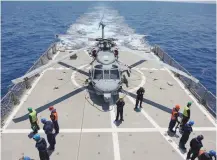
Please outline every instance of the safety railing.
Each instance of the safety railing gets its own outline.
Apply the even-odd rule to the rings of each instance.
[[[33,82],[39,74],[37,74],[37,75],[30,78],[25,81],[12,86],[11,87],[8,92],[1,100],[1,123],[3,126],[5,118],[9,115],[13,108],[15,106],[19,104],[21,98],[28,89],[30,89]],[[52,58],[57,51],[57,43],[53,43],[40,57],[27,72],[27,73],[39,67],[48,63]]]
[[[196,83],[193,81],[181,75],[174,73],[183,83],[188,90],[196,97],[199,103],[200,103],[207,108],[208,111],[215,117],[216,117],[216,96],[215,96],[209,91],[200,83]],[[152,50],[163,62],[172,66],[187,73],[187,74],[191,75],[188,71],[172,58],[158,46],[154,46]]]

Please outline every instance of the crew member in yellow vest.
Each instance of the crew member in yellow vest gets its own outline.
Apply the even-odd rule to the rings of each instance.
[[[50,117],[53,123],[55,131],[55,137],[59,132],[58,118],[58,115],[55,108],[52,106],[50,106],[49,109],[51,112],[51,113]]]
[[[28,108],[29,114],[29,118],[31,126],[32,129],[34,134],[38,133],[38,130],[40,130],[40,128],[38,124],[37,112],[33,109],[32,108]]]
[[[181,130],[184,125],[185,127],[185,124],[189,121],[190,117],[190,107],[192,104],[192,102],[188,102],[187,104],[188,105],[184,107],[183,115],[181,124],[180,125]]]

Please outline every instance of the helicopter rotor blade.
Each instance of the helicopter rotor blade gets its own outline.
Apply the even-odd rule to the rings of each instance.
[[[200,82],[199,81],[199,80],[183,71],[180,70],[165,63],[156,59],[148,57],[146,57],[143,55],[138,53],[132,52],[132,53],[137,55],[143,58],[143,60],[152,61],[157,63],[160,64],[161,67],[165,67],[170,70],[178,74],[188,78],[195,82],[196,83]]]
[[[23,76],[12,80],[12,83],[15,84],[25,81],[25,80],[30,78],[34,76],[48,68],[52,66],[58,62],[63,60],[70,56],[75,55],[77,53],[78,53],[86,48],[87,47],[80,49],[75,51],[75,52],[72,53],[62,57],[56,60],[51,61],[51,62],[40,67],[28,73]]]
[[[192,76],[188,74],[187,73],[180,70],[167,64],[162,62],[157,62],[163,67],[165,67],[174,72],[186,77],[190,79],[196,83],[200,82],[199,81],[199,80]]]

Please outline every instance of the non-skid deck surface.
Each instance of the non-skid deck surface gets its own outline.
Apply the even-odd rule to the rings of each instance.
[[[190,138],[195,137],[200,134],[204,135],[204,145],[207,150],[216,149],[216,130],[215,121],[205,109],[201,106],[197,102],[183,87],[165,68],[161,68],[158,64],[154,62],[142,61],[139,56],[132,55],[129,51],[122,51],[120,54],[120,60],[128,65],[132,65],[133,67],[130,77],[126,76],[128,80],[128,87],[124,86],[125,101],[124,116],[124,122],[116,124],[114,122],[116,111],[114,104],[105,104],[102,99],[86,89],[84,82],[87,77],[89,67],[87,64],[92,61],[85,52],[79,52],[77,60],[67,59],[53,66],[45,71],[34,83],[33,87],[28,91],[3,128],[1,133],[2,143],[2,160],[18,160],[23,154],[29,156],[33,159],[38,160],[39,158],[34,140],[29,138],[30,129],[27,108],[31,107],[37,110],[39,114],[38,118],[49,118],[49,114],[48,107],[52,105],[57,109],[59,116],[60,133],[57,137],[56,149],[51,155],[51,160],[58,160],[62,159],[67,160],[96,160],[100,159],[107,160],[130,160],[135,159],[139,160],[148,159],[157,160],[161,159],[174,160],[185,159],[186,154],[179,150],[177,145],[180,138],[180,134],[171,137],[166,133],[170,118],[171,110],[176,104],[182,105],[181,112],[188,101],[194,101],[191,108],[192,118],[195,122],[194,130]],[[143,102],[143,109],[140,113],[133,110],[136,96],[136,90],[142,85],[145,89],[145,94]],[[58,52],[56,58],[64,56],[66,52]],[[40,133],[42,137],[46,137],[41,129]],[[149,53],[145,53],[150,57],[154,56]],[[189,142],[186,146],[189,148]]]

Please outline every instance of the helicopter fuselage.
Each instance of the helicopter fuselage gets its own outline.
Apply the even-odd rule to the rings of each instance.
[[[96,92],[97,95],[103,95],[106,102],[110,101],[111,96],[119,94],[118,93],[118,91],[121,86],[121,71],[117,62],[118,54],[117,50],[112,44],[107,42],[108,41],[105,41],[97,43],[96,47],[93,48],[90,53],[94,59],[94,62],[92,63],[92,67],[90,71],[90,75],[91,83]]]

